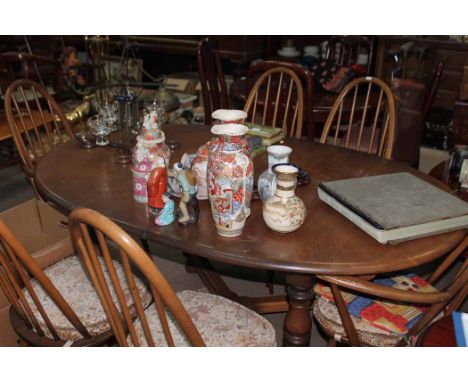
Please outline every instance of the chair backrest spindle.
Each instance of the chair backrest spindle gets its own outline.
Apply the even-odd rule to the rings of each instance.
[[[333,134],[332,144],[379,155],[388,159],[392,158],[395,130],[395,103],[392,91],[382,80],[372,77],[362,77],[351,81],[338,96],[325,123],[320,142],[329,143],[329,135]],[[361,84],[367,84],[364,98],[359,97]],[[346,126],[342,129],[342,121],[346,118]]]
[[[302,134],[302,130],[304,106],[304,98],[302,85],[300,79],[293,70],[282,66],[277,66],[263,72],[260,76],[250,92],[243,110],[249,115],[248,119],[254,123],[258,123],[259,115],[259,111],[262,110],[260,121],[261,124],[281,128],[287,136],[299,138]],[[263,97],[258,95],[262,93],[266,94]]]

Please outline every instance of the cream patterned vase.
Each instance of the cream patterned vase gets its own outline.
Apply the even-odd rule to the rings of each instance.
[[[292,165],[282,164],[273,165],[273,171],[276,176],[276,190],[274,195],[267,199],[263,206],[263,218],[268,227],[274,231],[281,233],[287,233],[295,231],[304,223],[306,212],[305,206],[301,199],[295,195],[295,190],[298,168]]]

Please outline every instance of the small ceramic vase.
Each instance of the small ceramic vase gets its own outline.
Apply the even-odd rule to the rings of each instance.
[[[277,188],[275,194],[266,201],[263,206],[263,217],[265,222],[269,228],[276,232],[283,233],[287,233],[295,231],[304,223],[306,212],[305,206],[301,199],[295,195],[295,187],[298,170],[295,166],[286,164],[278,164],[272,167],[277,179]]]
[[[289,163],[290,155],[292,151],[290,147],[282,145],[274,145],[267,148],[268,158],[268,169],[263,172],[258,179],[258,193],[260,198],[263,203],[265,203],[267,199],[275,194],[276,188],[276,177],[271,168],[276,164],[281,163]]]
[[[251,157],[244,150],[241,143],[243,135],[249,130],[246,126],[237,124],[214,125],[211,131],[219,137],[219,144],[212,147],[209,153],[207,178],[208,176],[208,192],[213,218],[219,235],[229,237],[237,236],[241,234],[247,218],[250,214],[250,204],[253,186],[253,165]]]

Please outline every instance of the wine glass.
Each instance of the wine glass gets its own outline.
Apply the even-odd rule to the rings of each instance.
[[[117,130],[118,114],[118,106],[117,102],[112,102],[104,101],[104,102],[100,104],[98,112],[99,117],[108,125],[111,130],[112,131],[113,131]]]
[[[109,144],[108,136],[111,132],[110,124],[109,126],[104,118],[99,115],[95,115],[88,120],[88,126],[91,133],[96,136],[96,145],[101,146],[105,146]]]

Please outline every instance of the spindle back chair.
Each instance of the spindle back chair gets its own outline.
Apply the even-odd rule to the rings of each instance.
[[[84,339],[74,342],[73,346],[95,346],[108,341],[113,336],[110,331],[98,336],[91,335],[71,307],[35,260],[25,248],[15,237],[5,224],[0,219],[0,286],[11,305],[10,310],[10,320],[13,328],[20,337],[29,344],[35,346],[63,346],[68,342],[62,338],[38,297],[37,292],[32,285],[33,278],[46,293],[69,322]],[[49,332],[46,336],[44,326],[40,326],[39,319],[34,312],[39,313],[41,318],[45,323]]]
[[[244,107],[244,111],[248,114],[247,121],[264,125],[281,128],[286,135],[293,137],[300,138],[302,134],[304,103],[303,89],[301,81],[294,71],[285,67],[276,67],[266,71],[260,76],[250,92]]]
[[[212,112],[218,109],[229,109],[229,102],[228,93],[220,58],[219,50],[216,43],[212,40],[208,38],[203,38],[198,44],[198,64],[203,100],[205,124],[212,124]]]
[[[305,93],[305,98],[304,103],[306,119],[307,135],[308,139],[313,139],[314,133],[313,99],[313,77],[311,72],[303,66],[298,64],[288,62],[276,61],[259,61],[249,67],[247,78],[247,83],[249,91],[250,92],[254,85],[256,78],[267,70],[278,67],[284,67],[291,70],[301,79]]]
[[[5,93],[9,85],[17,79],[20,78],[30,79],[42,83],[43,79],[48,80],[44,87],[52,81],[53,89],[50,88],[51,91],[56,91],[60,89],[61,85],[61,80],[62,68],[59,60],[53,58],[42,56],[21,52],[5,52],[0,54],[0,92]]]
[[[31,181],[34,173],[34,168],[37,160],[57,145],[74,138],[71,128],[61,108],[42,86],[35,82],[27,79],[21,79],[13,82],[8,88],[5,95],[5,109],[8,122],[12,136],[22,162],[23,169],[29,177]]]
[[[440,291],[434,288],[432,292],[412,290],[405,290],[379,284],[356,277],[340,276],[318,276],[319,279],[324,281],[330,285],[336,306],[343,325],[345,335],[341,337],[320,325],[330,339],[329,344],[334,344],[336,338],[340,338],[340,342],[346,343],[356,346],[363,345],[362,340],[357,331],[342,295],[343,290],[368,296],[373,299],[388,301],[395,304],[401,303],[427,307],[426,311],[397,343],[397,347],[415,343],[415,338],[435,319],[439,318],[441,313],[445,316],[449,315],[463,303],[468,293],[468,258],[465,258],[461,266],[451,279],[447,286]],[[435,283],[463,254],[468,246],[468,234],[452,251],[426,280],[430,284]]]
[[[115,244],[119,250],[118,256],[123,268],[126,280],[131,290],[131,294],[136,310],[136,316],[142,327],[146,342],[150,346],[156,346],[141,299],[135,287],[135,277],[132,271],[132,263],[142,273],[148,281],[167,343],[170,347],[174,345],[173,337],[169,327],[165,307],[170,311],[188,339],[193,346],[205,346],[204,341],[181,302],[159,270],[142,248],[126,233],[118,225],[96,212],[88,209],[80,208],[74,210],[69,217],[70,232],[76,249],[81,257],[104,308],[118,344],[122,346],[139,346],[143,345],[137,333],[136,326],[128,308],[122,290],[122,280],[118,278],[109,250],[108,242]],[[115,290],[118,303],[111,298],[111,287]],[[107,282],[104,276],[105,268],[109,273],[111,282]],[[97,239],[97,247],[92,244],[92,233]],[[98,261],[101,255],[104,261]],[[130,344],[127,337],[131,338]]]
[[[391,159],[395,135],[395,102],[393,94],[389,86],[379,79],[374,77],[361,77],[350,82],[339,94],[333,106],[327,119],[319,143],[330,143],[348,148],[362,151],[361,144],[367,152]],[[367,92],[362,106],[357,104],[358,94],[362,88]],[[351,101],[349,115],[343,116],[343,104]],[[378,94],[376,107],[371,102],[371,97],[377,95],[373,91],[374,87]],[[329,137],[332,133],[333,139],[331,143]],[[342,119],[346,121],[342,126]]]

